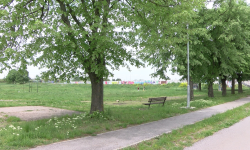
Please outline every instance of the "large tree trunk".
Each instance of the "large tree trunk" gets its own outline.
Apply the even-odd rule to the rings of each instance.
[[[191,77],[189,77],[190,81],[190,85],[189,83],[190,87],[190,100],[191,102],[194,98],[193,87],[193,82]]]
[[[237,77],[238,87],[238,93],[243,93],[242,86],[242,74],[241,73],[237,73]]]
[[[223,79],[221,79],[222,85],[222,96],[226,96],[226,87],[227,89],[226,80],[226,76],[223,76]]]
[[[213,82],[208,82],[208,97],[214,97],[213,88]]]
[[[198,86],[200,92],[201,90],[201,83],[199,83],[199,88]]]
[[[242,80],[238,81],[238,93],[243,93],[242,86],[242,81],[240,81]]]
[[[96,74],[94,73],[90,73],[89,75],[91,82],[92,91],[91,100],[91,108],[90,113],[93,113],[95,111],[103,112],[104,111],[103,100],[103,78],[98,78]]]
[[[231,90],[231,94],[235,94],[235,80],[236,79],[232,78],[232,85]]]

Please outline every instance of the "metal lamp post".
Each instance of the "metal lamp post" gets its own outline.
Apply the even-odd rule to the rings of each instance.
[[[190,83],[189,79],[190,81],[189,76],[189,36],[187,32],[187,41],[188,39],[187,44],[187,77],[188,81],[187,92],[187,108],[190,108]],[[188,24],[187,26],[187,31],[188,29]]]

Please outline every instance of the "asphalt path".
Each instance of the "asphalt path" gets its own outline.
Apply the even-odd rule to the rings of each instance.
[[[211,136],[205,138],[197,142],[192,146],[184,149],[185,150],[250,150],[250,117],[248,117],[228,128],[223,129],[215,133]]]
[[[208,118],[215,114],[222,113],[226,111],[243,105],[250,102],[250,97],[246,97],[235,101],[226,103],[219,105],[196,111],[176,116],[144,124],[130,127],[100,134],[96,136],[89,136],[61,142],[59,142],[30,149],[33,150],[110,150],[119,149],[133,145],[143,141],[151,139],[155,137],[172,131],[172,130],[180,128],[186,125],[193,124],[206,118]],[[218,150],[217,148],[213,150]],[[249,141],[250,144],[250,138]],[[199,149],[202,150],[204,149]]]

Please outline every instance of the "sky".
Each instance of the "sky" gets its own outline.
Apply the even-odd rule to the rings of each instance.
[[[124,81],[128,81],[143,80],[159,80],[159,78],[153,78],[149,75],[154,72],[154,68],[149,67],[141,68],[136,68],[135,66],[131,66],[130,69],[132,71],[128,71],[128,69],[124,67],[120,67],[120,69],[118,70],[112,71],[113,75],[114,73],[114,77],[109,77],[109,79],[115,79],[119,78]],[[28,66],[29,77],[33,79],[37,75],[41,76],[40,75],[41,71],[45,71],[46,69],[39,70],[38,67],[30,66]],[[172,75],[170,71],[167,75],[168,76],[172,79],[170,80],[178,80],[182,77],[176,74]],[[8,71],[4,71],[1,75],[0,73],[0,79],[4,78],[8,73]]]
[[[130,67],[131,71],[128,71],[128,69],[123,67],[120,67],[119,70],[117,70],[113,71],[114,76],[113,79],[115,79],[119,78],[123,80],[124,81],[128,81],[141,80],[139,79],[146,80],[159,80],[159,78],[153,78],[149,75],[152,74],[154,72],[154,68],[153,68],[150,66],[143,68],[137,68],[133,66]],[[36,75],[40,75],[41,71],[43,71],[46,69],[39,70],[38,67],[30,66],[29,65],[27,70],[28,70],[30,78],[35,78]],[[168,72],[167,75],[171,80],[178,80],[182,77],[177,74],[173,74],[170,72]],[[4,78],[8,73],[8,71],[4,71],[1,75],[0,73],[0,79]],[[212,7],[212,3],[208,3],[210,4],[206,7],[210,8]],[[246,0],[247,3],[250,3],[250,0]],[[108,79],[112,79],[111,77]]]

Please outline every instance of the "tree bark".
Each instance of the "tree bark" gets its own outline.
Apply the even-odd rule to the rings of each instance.
[[[222,96],[226,96],[226,87],[227,89],[226,80],[226,76],[223,76],[223,79],[221,79],[222,85]]]
[[[208,82],[208,97],[214,97],[213,88],[213,82]]]
[[[193,87],[193,82],[191,77],[189,77],[190,81],[190,85],[189,83],[190,87],[190,100],[191,102],[194,98]]]
[[[232,78],[232,85],[231,90],[231,94],[235,94],[235,80],[236,79]]]
[[[198,86],[200,92],[201,90],[201,83],[199,83],[199,88]]]
[[[93,113],[95,111],[103,112],[104,111],[103,100],[103,78],[98,78],[96,74],[94,73],[89,73],[89,78],[90,76],[92,90],[91,101],[91,108],[90,113]]]
[[[237,73],[237,77],[238,87],[238,93],[243,93],[242,86],[242,74],[241,73]]]
[[[243,93],[242,86],[242,81],[240,81],[242,80],[238,81],[238,93]]]

